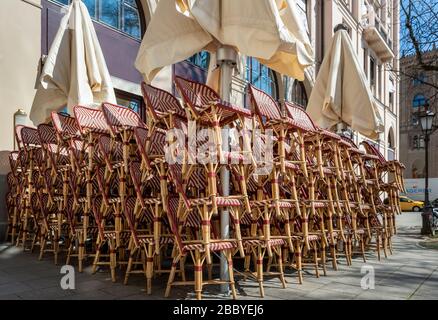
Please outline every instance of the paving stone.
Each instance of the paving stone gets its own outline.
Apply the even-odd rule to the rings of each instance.
[[[21,282],[10,282],[0,286],[0,297],[3,295],[7,295],[19,293],[25,291],[32,289],[32,288]]]
[[[25,291],[16,294],[20,297],[20,298],[28,300],[42,300],[49,299],[49,300],[61,298],[70,295],[74,295],[74,290],[64,290],[59,286],[55,286],[57,287],[53,287],[41,289],[36,289]]]

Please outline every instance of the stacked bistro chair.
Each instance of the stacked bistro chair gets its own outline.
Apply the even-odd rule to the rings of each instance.
[[[38,259],[53,255],[55,264],[65,257],[66,263],[77,262],[80,272],[88,263],[94,273],[103,268],[107,268],[114,283],[120,271],[125,285],[135,273],[145,276],[145,293],[152,294],[152,279],[168,275],[164,297],[169,297],[174,286],[193,286],[195,297],[201,300],[204,286],[228,283],[233,298],[237,297],[236,282],[240,279],[257,282],[261,298],[268,279],[273,278],[282,288],[286,287],[289,269],[295,270],[298,283],[303,283],[306,269],[310,269],[315,276],[327,275],[328,261],[336,271],[340,263],[351,265],[356,254],[366,262],[368,249],[375,248],[379,261],[382,249],[385,256],[392,252],[392,237],[396,232],[396,214],[400,213],[398,193],[403,191],[403,165],[397,161],[387,161],[373,144],[365,141],[358,147],[350,138],[319,128],[302,107],[289,102],[279,103],[266,93],[252,85],[248,86],[249,108],[242,108],[222,100],[216,91],[205,85],[176,76],[174,82],[179,98],[168,92],[145,83],[141,87],[146,109],[146,122],[137,113],[125,107],[107,103],[95,108],[77,106],[73,108],[74,116],[53,111],[49,122],[34,128],[19,125],[14,129],[18,149],[9,154],[10,172],[7,176],[8,191],[5,199],[8,212],[7,239],[26,250],[39,250]],[[228,262],[228,280],[216,279],[220,257]],[[221,216],[229,219],[229,238],[221,234]]]

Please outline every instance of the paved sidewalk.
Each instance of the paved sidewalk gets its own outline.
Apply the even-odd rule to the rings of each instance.
[[[418,243],[424,238],[419,235],[421,220],[420,213],[405,213],[397,218],[398,234],[393,240],[394,254],[378,263],[374,253],[369,255],[367,265],[374,267],[375,273],[375,289],[363,290],[360,284],[362,278],[361,269],[364,264],[360,258],[354,258],[352,267],[347,267],[342,260],[338,271],[333,271],[329,263],[327,277],[322,276],[318,279],[311,273],[304,275],[304,285],[298,285],[295,274],[288,271],[287,278],[288,285],[286,289],[281,289],[278,279],[265,281],[265,299],[438,299],[438,250],[423,249]],[[153,295],[147,296],[144,291],[145,281],[141,275],[132,275],[128,287],[121,283],[122,274],[118,275],[118,283],[112,283],[106,270],[91,276],[91,268],[87,267],[82,274],[76,273],[76,290],[61,290],[60,281],[63,275],[59,273],[62,266],[55,266],[49,254],[43,261],[37,261],[37,255],[22,251],[12,246],[0,244],[0,299],[162,299],[167,275],[153,280]],[[243,281],[238,279],[238,299],[259,299],[257,284],[251,280]],[[192,287],[174,287],[170,296],[174,299],[193,299]],[[204,298],[225,299],[212,287],[205,287]]]

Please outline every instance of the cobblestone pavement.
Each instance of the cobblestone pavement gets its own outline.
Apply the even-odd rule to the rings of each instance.
[[[287,270],[286,279],[288,283],[286,289],[282,289],[277,278],[265,281],[265,299],[434,299],[438,299],[438,251],[422,248],[418,243],[425,239],[419,235],[421,220],[420,213],[406,213],[397,217],[398,233],[393,240],[394,254],[379,262],[374,252],[369,253],[366,265],[374,267],[375,277],[375,289],[363,290],[360,284],[363,276],[361,269],[365,264],[360,257],[354,258],[352,266],[347,267],[341,258],[338,272],[334,271],[329,262],[327,275],[316,278],[311,271],[305,273],[303,285],[299,285],[295,274]],[[122,271],[118,275],[118,282],[112,283],[106,268],[96,274],[91,275],[91,267],[87,267],[83,273],[75,273],[75,290],[63,290],[59,284],[63,275],[60,273],[61,265],[55,266],[50,255],[38,262],[36,253],[23,252],[18,248],[5,244],[0,244],[0,299],[78,299],[82,300],[97,299],[163,299],[164,289],[167,278],[166,274],[153,280],[153,295],[146,295],[144,278],[140,275],[132,275],[128,286],[122,284]],[[239,299],[260,299],[257,284],[252,280],[243,281],[237,272],[236,276]],[[193,299],[192,287],[176,287],[172,290],[171,299]],[[211,286],[204,288],[204,297],[208,299],[229,299],[217,292],[217,288]]]

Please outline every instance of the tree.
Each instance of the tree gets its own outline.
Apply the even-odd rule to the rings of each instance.
[[[436,77],[428,77],[427,79],[417,78],[423,72],[431,72],[433,73],[438,71],[438,0],[400,0],[401,16],[401,48],[402,56],[414,56],[416,60],[416,67],[404,75],[414,79],[437,90],[438,86],[436,81]]]

